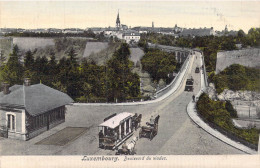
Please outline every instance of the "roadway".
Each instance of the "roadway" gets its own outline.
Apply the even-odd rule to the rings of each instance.
[[[151,141],[145,138],[138,140],[136,147],[138,155],[195,155],[218,154],[244,154],[244,153],[228,145],[212,136],[196,125],[187,115],[186,108],[193,94],[192,92],[184,92],[184,82],[176,93],[161,101],[155,103],[138,105],[124,106],[103,105],[101,106],[96,105],[76,106],[68,106],[66,114],[66,122],[28,141],[20,141],[8,139],[0,139],[1,150],[0,153],[3,155],[106,155],[115,154],[115,151],[105,150],[98,148],[98,131],[97,126],[102,122],[104,118],[114,113],[118,113],[126,111],[134,113],[143,114],[143,118],[142,125],[149,120],[151,114],[160,114],[158,135]],[[88,127],[88,131],[77,139],[64,146],[42,145],[34,145],[39,141],[66,127]],[[198,54],[198,59],[194,59],[191,70],[191,72],[188,76],[193,75],[195,88],[194,93],[198,92],[200,88],[200,74],[194,74],[195,67],[200,65],[200,59]]]

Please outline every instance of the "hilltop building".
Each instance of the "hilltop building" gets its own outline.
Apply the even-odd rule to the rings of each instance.
[[[201,28],[197,29],[193,28],[194,29],[183,29],[182,32],[179,33],[179,36],[187,37],[191,37],[200,36],[200,37],[204,36],[208,36],[215,35],[215,32],[213,28],[214,27],[208,28],[204,27],[206,28]]]
[[[47,130],[48,130],[65,121],[65,105],[72,103],[73,101],[68,95],[57,90],[51,88],[45,85],[41,84],[30,85],[30,79],[26,78],[23,85],[15,85],[9,88],[9,86],[6,82],[2,84],[3,90],[0,94],[0,114],[1,134],[6,131],[8,138],[23,140],[27,140],[32,138],[38,135]]]
[[[226,25],[224,30],[220,31],[218,31],[216,32],[216,36],[236,36],[238,32],[239,31],[230,30],[229,32],[228,29],[227,25]]]
[[[125,31],[123,34],[123,38],[126,42],[127,43],[135,43],[139,42],[140,38],[140,33],[136,31],[132,30],[128,30],[130,31]]]

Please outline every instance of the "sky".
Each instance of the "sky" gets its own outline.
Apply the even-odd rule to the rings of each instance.
[[[121,23],[132,27],[137,26],[151,26],[153,21],[156,28],[157,27],[174,27],[176,23],[179,27],[194,28],[214,27],[215,30],[223,30],[227,24],[229,30],[237,30],[242,29],[246,32],[252,27],[260,27],[260,1],[230,1],[226,2],[222,1],[191,1],[187,2],[179,1],[92,1],[35,1],[4,1],[0,0],[0,28],[24,28],[28,29],[39,28],[82,28],[84,29],[88,27],[114,27],[118,11],[119,9]]]

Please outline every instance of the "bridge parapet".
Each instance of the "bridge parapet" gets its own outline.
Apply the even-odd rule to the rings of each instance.
[[[175,57],[177,61],[177,62],[182,63],[185,61],[188,56],[193,54],[193,50],[188,48],[184,48],[171,46],[161,45],[156,44],[148,43],[148,48],[152,48],[159,49],[163,51],[168,52],[175,53]]]

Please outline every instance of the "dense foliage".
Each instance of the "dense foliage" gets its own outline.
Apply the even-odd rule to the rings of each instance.
[[[142,34],[139,42],[139,46],[144,47],[145,47],[146,43],[148,42],[157,44],[175,46],[180,47],[195,48],[199,48],[203,51],[205,58],[205,62],[207,71],[210,72],[215,70],[216,64],[216,60],[217,52],[221,50],[232,50],[237,49],[235,44],[241,43],[243,47],[245,47],[249,46],[254,47],[254,46],[259,47],[260,45],[260,28],[251,28],[248,32],[248,34],[244,34],[243,30],[239,30],[236,36],[226,36],[226,35],[218,37],[219,36],[214,36],[194,37],[196,38],[188,37],[184,37],[174,38],[173,36],[165,35],[154,33]]]
[[[66,33],[58,32],[60,33],[49,32],[45,32],[47,33],[43,32],[38,33],[32,32],[21,32],[23,33],[17,32],[9,33],[5,34],[6,37],[10,36],[19,37],[86,37],[95,38],[96,36],[94,32],[90,30],[86,31],[85,31],[81,33]]]
[[[197,103],[197,108],[199,113],[202,117],[202,118],[208,122],[213,123],[219,127],[220,127],[225,130],[253,144],[257,145],[258,143],[259,135],[260,131],[255,128],[247,129],[240,129],[233,126],[231,119],[232,115],[235,115],[233,110],[231,109],[230,109],[230,105],[228,102],[220,101],[214,101],[209,98],[207,94],[203,93],[200,97]],[[227,111],[230,110],[231,110],[232,111]]]
[[[221,93],[225,88],[228,89],[235,91],[239,90],[243,90],[260,91],[260,70],[255,68],[251,68],[236,64],[234,64],[224,69],[223,71],[216,75],[211,76],[212,79],[215,84],[217,93]]]
[[[147,71],[155,81],[159,81],[161,79],[168,81],[169,77],[169,74],[176,70],[177,62],[175,58],[175,54],[173,53],[169,53],[158,50],[149,49],[142,58],[141,61],[142,66],[143,70]]]
[[[103,66],[99,66],[92,62],[85,60],[80,64],[79,63],[77,55],[73,47],[70,48],[64,57],[57,62],[55,56],[55,52],[50,52],[50,60],[45,56],[34,59],[33,52],[29,51],[25,54],[24,62],[22,63],[18,48],[16,45],[7,63],[0,68],[0,82],[8,82],[11,86],[15,84],[22,84],[25,77],[31,78],[32,84],[41,83],[57,89],[66,93],[76,101],[85,102],[107,101],[111,102],[116,101],[123,101],[129,99],[140,97],[140,89],[139,87],[140,83],[138,74],[133,74],[130,70],[133,64],[129,59],[130,53],[128,45],[124,43],[114,54],[112,58]]]

